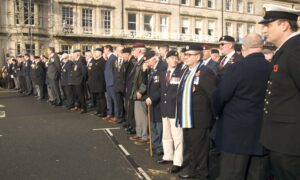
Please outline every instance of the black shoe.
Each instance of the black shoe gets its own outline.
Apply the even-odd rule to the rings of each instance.
[[[173,165],[170,171],[172,173],[178,173],[182,168],[183,167],[179,166]]]
[[[105,114],[99,113],[98,117],[102,118],[108,116]]]
[[[156,150],[156,155],[159,156],[163,155],[164,154],[163,150],[158,150],[157,152]]]
[[[173,163],[173,161],[169,161],[161,159],[156,162],[159,164],[166,164]]]
[[[183,179],[190,179],[195,178],[198,176],[191,174],[179,174],[178,176]]]

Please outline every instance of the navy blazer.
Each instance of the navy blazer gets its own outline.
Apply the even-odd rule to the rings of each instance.
[[[271,150],[285,154],[290,155],[300,156],[300,84],[300,35],[297,35],[287,40],[275,54],[272,61],[273,71],[271,72],[268,84],[268,91],[266,98],[264,117],[261,140],[264,145]]]
[[[71,73],[73,66],[73,62],[70,60],[65,63],[63,63],[61,73],[61,77],[60,82],[62,86],[65,86],[70,85],[71,81]]]
[[[225,152],[250,155],[261,155],[265,154],[265,151],[259,140],[263,116],[263,109],[264,99],[266,91],[268,78],[270,71],[270,65],[268,61],[266,61],[262,53],[254,53],[249,55],[243,60],[235,63],[231,65],[223,76],[214,94],[213,103],[216,115],[218,118],[212,132],[212,136],[218,148]]]
[[[175,118],[176,104],[177,91],[181,76],[182,72],[181,71],[181,66],[177,66],[173,73],[172,73],[169,86],[166,86],[165,78],[166,76],[167,70],[163,71],[160,75],[161,97],[161,102],[160,100],[161,106],[161,111],[162,117]]]
[[[104,58],[102,57],[98,59],[95,59],[93,58],[88,65],[88,84],[91,92],[94,93],[103,93],[106,91],[106,87],[104,71],[106,62]]]
[[[161,60],[160,59],[156,67],[151,74],[149,70],[147,74],[145,74],[149,77],[145,78],[148,80],[145,82],[144,82],[147,86],[147,99],[148,97],[151,99],[152,103],[150,107],[150,117],[152,122],[162,122],[161,111],[160,104],[161,94],[161,90],[160,81],[162,81],[162,79],[160,79],[160,74],[167,68],[166,63]]]
[[[114,54],[111,54],[107,61],[105,65],[105,69],[104,72],[105,76],[106,86],[113,86],[114,84],[114,67],[113,67],[117,58]]]

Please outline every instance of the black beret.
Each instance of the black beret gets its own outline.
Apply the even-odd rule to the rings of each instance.
[[[79,52],[80,54],[81,50],[77,49],[78,50],[74,50],[73,53],[78,53]]]
[[[144,56],[144,60],[146,60],[150,59],[155,56],[156,52],[155,54],[155,51],[151,50],[148,51],[147,50]]]
[[[91,52],[91,50],[87,50],[84,52]]]
[[[63,54],[63,52],[59,52],[56,54],[61,55]]]
[[[219,54],[219,50],[217,49],[211,49],[211,53],[215,53]]]
[[[34,59],[40,59],[40,56],[34,56]]]
[[[96,51],[102,52],[103,54],[103,48],[96,48]]]
[[[232,36],[224,35],[226,36],[222,36],[219,40],[219,43],[221,41],[234,42],[235,42],[235,40]]]
[[[168,58],[172,56],[178,56],[178,52],[173,50],[172,50],[167,53],[166,58]]]
[[[201,46],[197,44],[191,44],[187,46],[186,47],[186,52],[191,51],[203,51],[203,50],[202,46]]]
[[[131,47],[125,47],[124,49],[123,47],[122,53],[131,53],[132,49]]]
[[[183,47],[180,52],[183,53],[185,53],[186,52],[186,48],[184,47]]]

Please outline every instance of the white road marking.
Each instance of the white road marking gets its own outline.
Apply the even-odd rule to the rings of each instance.
[[[6,115],[5,111],[0,111],[0,118],[5,118],[6,116]]]
[[[0,103],[0,108],[4,108],[5,106],[1,104]]]
[[[108,134],[112,137],[113,136],[112,132],[108,129],[105,129]]]
[[[3,135],[0,135],[1,138]]]
[[[118,145],[125,155],[128,156],[130,155],[128,151],[123,147],[124,146],[120,144]]]
[[[151,180],[151,179],[145,171],[140,167],[137,168],[142,175],[147,179],[145,180]]]
[[[113,129],[111,130],[120,129],[120,127],[115,127],[117,128],[104,128],[92,129],[94,131],[103,131],[107,129]]]

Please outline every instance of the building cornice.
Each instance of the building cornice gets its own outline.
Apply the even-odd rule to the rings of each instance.
[[[91,7],[97,7],[111,9],[115,9],[115,8],[114,6],[106,5],[93,4],[87,3],[81,3],[71,2],[67,2],[61,1],[63,2],[58,2],[59,4],[64,5],[76,6]]]
[[[224,21],[238,22],[243,23],[250,23],[255,24],[258,23],[254,20],[238,20],[229,18],[225,18]]]
[[[125,8],[126,11],[134,11],[141,12],[139,11],[144,12],[153,13],[166,14],[171,15],[172,13],[173,12],[163,11],[154,10],[150,9],[152,10],[148,9],[144,9],[132,8]]]

